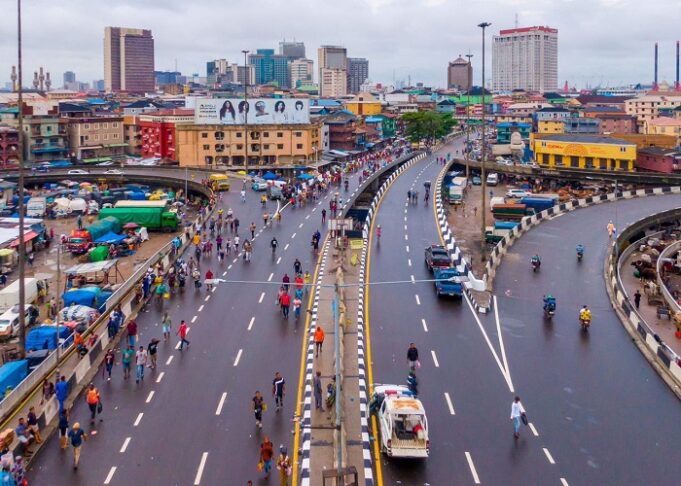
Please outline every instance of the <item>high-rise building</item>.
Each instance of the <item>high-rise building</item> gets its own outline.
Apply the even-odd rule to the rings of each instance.
[[[291,61],[289,65],[291,85],[292,88],[296,88],[302,85],[313,83],[313,76],[314,64],[312,60],[308,59],[296,59]]]
[[[466,91],[472,86],[472,64],[460,56],[455,60],[448,63],[447,82],[448,89],[456,89]]]
[[[306,57],[305,46],[303,42],[289,41],[281,41],[279,44],[279,55],[285,56],[291,59],[301,59]]]
[[[121,91],[137,93],[153,92],[155,88],[154,69],[154,40],[150,30],[113,27],[106,27],[104,39],[104,66],[105,86],[106,92],[116,92]]]
[[[320,75],[319,89],[321,97],[326,97],[335,98],[344,96],[348,94],[347,85],[348,78],[346,70],[341,68],[322,68]]]
[[[224,59],[217,59],[212,61],[208,61],[206,65],[207,67],[206,71],[207,83],[209,86],[214,85],[220,82],[222,77],[227,74],[229,66],[229,62]]]
[[[93,80],[92,85],[92,89],[98,91],[104,91],[105,89],[105,81],[103,80]]]
[[[339,87],[341,83],[336,79],[340,74],[336,71],[341,70],[345,72],[345,82],[342,83],[344,85],[343,94],[347,94],[347,48],[338,46],[321,46],[318,50],[318,62],[319,76],[320,96],[341,96],[337,94],[332,94],[323,90],[325,85],[330,89],[332,85]],[[326,84],[323,74],[323,70],[329,70],[326,74]],[[334,83],[330,82],[334,79]]]
[[[74,72],[70,71],[67,71],[63,73],[63,87],[66,89],[74,89],[69,86],[74,86],[76,82],[76,76]]]
[[[347,73],[348,77],[347,88],[349,93],[355,94],[360,92],[360,86],[369,78],[369,63],[367,59],[363,58],[347,58]]]
[[[493,89],[497,91],[510,91],[516,89],[531,91],[545,92],[557,90],[557,83],[558,29],[542,26],[527,27],[502,30],[493,39],[492,65],[493,77]]]
[[[286,56],[274,54],[274,49],[258,49],[255,54],[249,54],[248,59],[248,63],[254,67],[255,71],[255,83],[259,85],[267,84],[275,81],[279,87],[286,88],[290,87],[289,70],[289,58]]]

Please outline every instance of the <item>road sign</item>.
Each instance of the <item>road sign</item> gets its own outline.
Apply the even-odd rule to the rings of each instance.
[[[338,219],[329,219],[328,224],[328,229],[331,231],[350,230],[353,228],[354,220],[350,218],[346,219],[342,219],[336,218]]]

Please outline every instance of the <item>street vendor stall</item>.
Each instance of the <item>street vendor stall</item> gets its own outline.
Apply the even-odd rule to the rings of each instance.
[[[66,279],[66,289],[82,286],[88,284],[94,284],[103,286],[116,284],[124,279],[118,268],[116,260],[104,260],[106,261],[84,263],[73,266],[69,268],[65,271]]]

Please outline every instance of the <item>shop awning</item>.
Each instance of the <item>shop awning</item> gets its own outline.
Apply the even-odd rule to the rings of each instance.
[[[92,158],[82,159],[81,162],[86,163],[94,163],[111,161],[113,159],[110,157],[100,157],[98,158]]]
[[[114,144],[104,145],[104,147],[126,147],[129,145],[126,143],[118,143]]]
[[[38,233],[34,231],[29,231],[24,234],[24,241],[25,243],[30,241],[38,236]],[[20,242],[19,238],[18,238],[12,242],[9,246],[12,247],[18,247]]]

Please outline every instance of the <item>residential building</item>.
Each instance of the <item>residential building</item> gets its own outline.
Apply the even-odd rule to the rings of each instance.
[[[449,62],[447,72],[447,85],[448,89],[454,89],[462,91],[468,91],[472,86],[472,79],[473,73],[472,68],[472,64],[468,61],[459,56],[456,60]]]
[[[336,70],[327,72],[327,78],[332,78],[332,73],[336,73],[333,77],[339,77],[342,75],[337,70],[342,70],[346,79],[344,83],[346,85],[341,96],[347,94],[347,69],[348,65],[347,58],[347,49],[339,46],[321,46],[318,50],[318,64],[319,76],[320,96],[327,97],[340,96],[327,92],[333,89],[334,84],[340,83],[340,80],[336,83],[324,83],[324,70]]]
[[[659,147],[646,147],[638,150],[636,164],[636,168],[640,171],[663,173],[671,174],[681,172],[681,151]]]
[[[106,27],[104,39],[104,61],[105,91],[110,92],[117,92],[122,91],[132,93],[142,93],[153,92],[155,88],[154,69],[154,41],[151,30],[113,27]]]
[[[575,99],[582,107],[607,107],[615,109],[625,110],[625,102],[634,96],[609,96],[601,95],[581,94]]]
[[[139,116],[126,115],[123,122],[124,128],[124,141],[127,145],[125,149],[126,155],[138,157],[141,156],[142,145],[141,140],[141,129],[139,125]]]
[[[361,85],[369,78],[369,61],[364,58],[347,58],[347,70],[348,80],[347,84],[348,92],[352,94],[360,93],[361,89]]]
[[[275,82],[281,88],[289,88],[291,84],[289,76],[289,58],[285,56],[279,55],[274,53],[274,49],[258,49],[255,54],[249,54],[248,59],[248,64],[253,66],[255,70],[255,84],[259,85],[263,85]]]
[[[92,83],[92,89],[96,91],[100,91],[100,92],[105,90],[105,81],[103,80],[93,80]]]
[[[143,98],[126,105],[123,108],[124,115],[139,115],[144,113],[155,112],[164,109],[171,109],[175,107],[171,104],[170,104],[156,100],[145,98]]]
[[[194,109],[174,109],[159,111],[154,113],[139,115],[138,122],[141,139],[141,148],[140,155],[145,158],[154,157],[169,161],[176,161],[176,126],[179,124],[193,124],[194,120]]]
[[[289,64],[290,78],[291,88],[298,88],[302,86],[311,84],[313,81],[314,64],[313,60],[302,58],[292,60]]]
[[[516,132],[520,133],[522,139],[526,140],[529,138],[532,126],[530,123],[524,122],[501,122],[496,124],[497,134],[497,144],[510,144],[512,134]],[[550,122],[553,123],[560,123],[558,122]]]
[[[600,133],[605,135],[614,134],[633,134],[637,132],[636,119],[633,117],[623,113],[621,114],[601,114],[596,117],[600,122]]]
[[[537,133],[544,134],[561,134],[565,133],[563,120],[539,120],[537,123]]]
[[[448,98],[446,98],[438,102],[436,106],[436,111],[440,113],[455,113],[456,109],[456,102]]]
[[[284,56],[292,60],[299,59],[304,59],[306,56],[305,46],[303,42],[289,41],[283,41],[279,42],[279,55]]]
[[[315,160],[315,149],[321,146],[321,125],[317,123],[302,125],[281,124],[249,126],[248,145],[249,166],[269,165],[294,165]],[[234,125],[202,125],[178,124],[176,128],[178,160],[181,166],[213,166],[217,165],[244,166],[245,156],[244,130],[242,126]]]
[[[337,68],[323,68],[320,72],[320,82],[319,84],[320,96],[334,98],[341,97],[347,95],[347,74],[345,69]]]
[[[379,100],[369,93],[359,93],[352,99],[345,102],[345,109],[356,115],[363,116],[380,114],[382,110],[382,106],[380,100]]]
[[[353,114],[346,110],[340,110],[329,115],[324,122],[329,128],[329,150],[335,150],[348,151],[357,150],[365,146],[365,141],[366,131],[360,127],[358,118]]]
[[[573,116],[563,121],[564,129],[564,133],[569,134],[576,134],[597,135],[601,134],[600,127],[600,120],[598,119]]]
[[[4,126],[0,126],[0,169],[11,169],[19,166],[21,159],[19,149],[19,133],[17,129],[13,127]]]
[[[558,168],[575,169],[619,170],[633,172],[636,159],[637,148],[635,143],[620,139],[598,136],[563,134],[561,135],[549,135],[539,138],[535,138],[533,145],[535,162],[544,168],[554,169]]]
[[[84,163],[95,163],[124,158],[126,146],[124,135],[123,116],[110,115],[105,116],[68,118],[68,134],[72,156]]]
[[[658,118],[654,118],[645,122],[644,129],[644,134],[655,135],[665,135],[677,137],[681,137],[681,119],[664,117],[660,117]]]
[[[566,120],[572,116],[571,112],[565,108],[553,106],[548,106],[536,110],[535,115],[537,122],[547,120]]]
[[[558,83],[558,29],[542,26],[529,27],[501,30],[499,34],[493,37],[492,62],[493,91],[511,91],[517,89],[542,92],[556,91]]]
[[[69,159],[70,152],[67,126],[68,120],[57,116],[47,115],[43,116],[30,116],[24,118],[24,154],[25,160],[36,165],[42,163]]]
[[[659,118],[659,110],[665,108],[675,108],[681,105],[681,95],[677,96],[665,95],[648,94],[638,97],[629,99],[624,102],[625,108],[625,112],[630,115],[636,117],[638,130],[642,133],[645,129],[646,123],[655,118]]]

